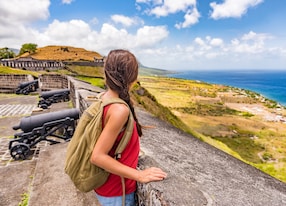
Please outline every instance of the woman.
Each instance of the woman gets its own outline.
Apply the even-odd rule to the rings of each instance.
[[[106,183],[99,188],[95,190],[98,199],[102,206],[111,205],[122,205],[122,197],[123,193],[122,188],[121,177],[124,177],[125,183],[125,190],[126,196],[125,205],[135,205],[135,201],[136,181],[144,183],[163,180],[168,175],[160,169],[153,167],[140,171],[136,169],[138,163],[139,149],[139,137],[143,134],[135,113],[133,105],[130,99],[129,91],[133,83],[137,80],[138,72],[138,62],[133,54],[126,50],[112,50],[108,55],[105,64],[105,72],[107,91],[103,94],[102,99],[107,99],[117,97],[121,98],[129,105],[130,109],[123,104],[113,104],[109,105],[104,108],[103,125],[103,130],[93,150],[91,158],[92,163],[104,169],[110,173],[109,177]],[[124,126],[128,119],[128,117],[130,110],[134,117],[134,126],[133,133],[129,142],[122,154],[119,160],[114,159],[113,155],[115,151],[115,146],[123,135]]]

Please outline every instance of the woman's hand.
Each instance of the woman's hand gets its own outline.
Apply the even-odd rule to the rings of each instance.
[[[137,181],[141,183],[146,183],[154,181],[159,181],[163,180],[167,177],[167,173],[163,172],[160,168],[153,167],[143,170],[139,170],[138,173],[138,179]]]

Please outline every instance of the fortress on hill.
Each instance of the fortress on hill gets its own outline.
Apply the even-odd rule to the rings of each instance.
[[[240,206],[250,205],[256,206],[260,205],[279,206],[286,205],[286,184],[235,158],[213,147],[190,135],[157,118],[141,108],[136,107],[138,117],[143,125],[148,125],[149,127],[143,131],[144,135],[141,139],[141,151],[139,169],[154,166],[158,166],[168,173],[167,179],[160,182],[154,182],[146,184],[138,184],[138,194],[140,205],[155,205],[200,206],[205,205],[212,206],[227,206],[231,205]],[[29,203],[29,205],[87,205],[91,205],[94,198],[93,193],[82,194],[77,191],[65,175],[63,171],[64,155],[67,144],[63,143],[51,146],[40,152],[40,157],[37,161],[34,176]],[[38,77],[41,92],[42,91],[69,88],[71,92],[70,95],[73,107],[80,109],[81,113],[92,101],[92,97],[103,90],[89,84],[64,75],[45,74]],[[20,82],[30,81],[34,79],[31,75],[6,75],[0,75],[0,90],[3,92],[14,92]],[[18,163],[15,167],[21,167],[22,163]],[[44,179],[44,176],[51,176],[48,180]],[[141,91],[139,95],[145,95]]]
[[[18,57],[20,58],[8,59],[3,59],[0,61],[0,65],[8,67],[16,68],[34,71],[49,70],[55,70],[63,68],[67,65],[70,64],[82,66],[103,66],[104,60],[104,58],[100,58],[94,57],[94,61],[72,61],[48,60],[44,60],[36,59],[32,57]]]

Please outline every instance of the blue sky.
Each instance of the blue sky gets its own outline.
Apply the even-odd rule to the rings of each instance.
[[[20,49],[23,43],[34,43],[41,47],[52,45],[62,45],[78,47],[97,52],[106,56],[111,49],[121,48],[129,50],[134,53],[140,62],[146,66],[160,69],[175,70],[238,69],[286,69],[286,2],[281,0],[140,0],[17,0],[0,0],[0,48],[5,47]]]

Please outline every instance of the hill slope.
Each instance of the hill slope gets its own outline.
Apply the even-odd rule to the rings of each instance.
[[[52,46],[41,47],[43,48],[38,48],[35,53],[31,54],[30,53],[26,53],[20,56],[21,57],[31,57],[40,60],[48,60],[67,61],[94,61],[94,58],[101,59],[104,57],[97,52],[93,51],[89,51],[83,48],[79,48],[68,46],[56,46],[50,45]],[[158,69],[145,66],[140,63],[139,64],[139,75],[150,76],[160,76],[172,73],[173,72],[167,71],[169,70]]]
[[[38,48],[35,53],[32,54],[26,53],[20,56],[21,57],[26,57],[28,56],[36,59],[43,60],[51,60],[70,61],[94,61],[95,57],[99,59],[103,58],[104,57],[97,52],[93,51],[88,51],[82,48],[79,48],[67,46],[45,46],[47,47]]]

